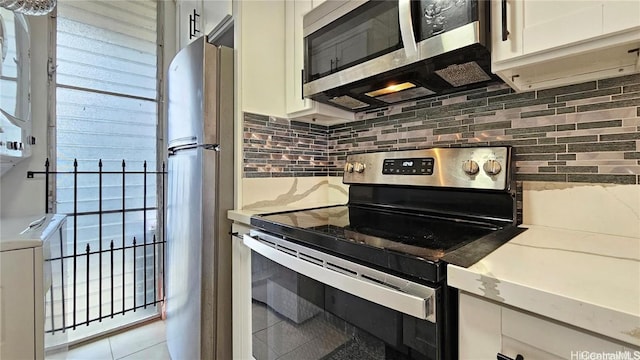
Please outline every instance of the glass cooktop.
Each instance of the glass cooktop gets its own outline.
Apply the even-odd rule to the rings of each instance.
[[[335,240],[403,254],[429,260],[436,261],[448,252],[499,229],[494,225],[477,223],[421,214],[413,214],[354,206],[338,206],[282,213],[260,216],[260,224],[268,223],[272,230],[276,228],[298,240],[313,242],[308,235],[312,234],[318,237],[330,238]]]

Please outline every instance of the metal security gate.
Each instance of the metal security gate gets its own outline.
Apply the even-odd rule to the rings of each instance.
[[[54,208],[48,195],[53,191],[51,178],[71,177],[73,186],[73,211],[67,213],[67,233],[69,238],[51,247],[51,257],[46,260],[52,271],[52,287],[47,296],[45,332],[49,334],[74,330],[79,326],[114,318],[114,316],[158,306],[164,301],[165,291],[164,269],[166,241],[164,237],[164,207],[166,171],[164,162],[161,171],[148,171],[146,160],[140,170],[128,170],[126,162],[122,160],[120,171],[103,171],[103,160],[97,162],[97,171],[79,171],[77,159],[73,163],[73,171],[50,171],[50,163],[47,158],[44,171],[29,171],[26,177],[44,176],[46,189],[45,210],[49,212]],[[78,192],[81,178],[90,176],[98,182],[97,210],[80,211]],[[127,180],[133,177],[142,178],[143,193],[141,206],[128,206],[127,201]],[[114,198],[105,198],[103,190],[114,176],[122,182],[119,208],[106,208],[102,206],[107,202],[114,204]],[[97,222],[97,234],[88,234],[85,239],[79,229],[84,218],[92,218],[90,222]],[[130,222],[129,214],[142,214],[141,235],[128,236],[132,226],[141,226]],[[158,190],[155,204],[147,204],[147,186],[155,183]],[[154,231],[148,231],[147,217],[152,212],[156,213],[157,225]],[[105,231],[116,223],[116,216],[121,227],[120,236],[115,236],[114,231]]]

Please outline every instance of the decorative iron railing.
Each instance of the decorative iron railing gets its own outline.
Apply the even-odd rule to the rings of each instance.
[[[52,177],[73,176],[73,210],[67,213],[72,241],[63,241],[51,250],[52,256],[46,260],[52,268],[53,284],[46,300],[46,333],[52,334],[96,322],[122,314],[162,303],[165,295],[164,267],[166,242],[164,232],[148,234],[147,216],[149,212],[156,212],[157,224],[156,229],[163,229],[165,216],[164,210],[166,171],[164,162],[161,171],[148,171],[146,160],[141,171],[126,170],[126,162],[122,160],[120,171],[104,171],[102,159],[98,163],[98,171],[79,171],[78,161],[74,159],[72,171],[50,171],[50,163],[47,158],[44,171],[28,171],[27,177],[44,176],[46,192],[45,199],[45,212],[51,212],[53,208],[49,197]],[[79,176],[97,176],[97,211],[79,211]],[[106,176],[121,178],[121,208],[104,208],[105,197],[103,192]],[[143,203],[141,207],[127,207],[127,178],[134,176],[143,177]],[[97,238],[83,240],[78,232],[80,218],[97,215]],[[127,230],[131,223],[126,216],[132,213],[142,213],[142,236],[128,237]],[[105,234],[105,216],[122,215],[120,220],[121,233],[118,239],[113,238],[113,233]],[[147,189],[150,179],[154,179],[158,189],[157,196],[161,197],[160,208],[147,204]],[[68,243],[72,248],[64,249]]]

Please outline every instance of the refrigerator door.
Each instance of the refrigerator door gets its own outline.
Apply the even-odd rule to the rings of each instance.
[[[205,51],[218,51],[214,46],[205,43],[202,38],[190,44],[179,52],[174,58],[169,66],[167,75],[168,123],[167,133],[169,149],[198,144],[217,144],[216,134],[206,134],[210,138],[205,140],[204,129],[205,124],[203,120],[205,116],[203,99],[205,92],[204,86],[207,68],[203,66],[205,59]],[[211,60],[206,60],[216,62],[214,53]],[[207,64],[207,66],[215,66],[215,64]]]
[[[167,200],[167,301],[166,305],[167,317],[167,346],[173,358],[200,359],[200,342],[201,300],[202,280],[201,276],[202,250],[202,199],[201,195],[202,183],[202,159],[204,150],[199,147],[178,152],[168,159],[169,186]]]

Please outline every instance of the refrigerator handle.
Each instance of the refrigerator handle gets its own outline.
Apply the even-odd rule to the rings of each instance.
[[[171,147],[168,148],[168,154],[169,156],[174,155],[177,151],[184,150],[200,148],[202,148],[205,150],[221,151],[219,144],[189,144],[187,145],[182,145]]]

